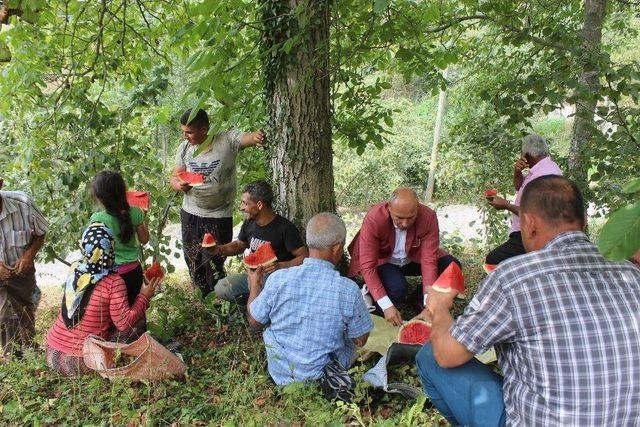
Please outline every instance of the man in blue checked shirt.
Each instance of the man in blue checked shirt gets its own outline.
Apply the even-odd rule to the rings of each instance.
[[[559,176],[544,176],[531,181],[524,191],[520,204],[522,236],[526,254],[503,261],[485,280],[463,314],[454,321],[449,313],[454,294],[430,293],[428,307],[434,317],[431,342],[423,347],[416,357],[417,366],[426,392],[433,403],[453,425],[574,426],[639,425],[640,419],[640,271],[629,262],[608,262],[582,232],[585,222],[583,197],[574,182]],[[491,345],[495,347],[503,378],[473,358],[473,354],[485,352]]]
[[[311,218],[306,229],[306,237],[309,253],[302,265],[274,271],[262,285],[262,269],[249,271],[250,294],[248,302],[249,324],[254,327],[267,326],[263,333],[268,359],[268,370],[275,383],[279,385],[319,378],[325,366],[336,359],[345,368],[349,367],[354,359],[356,346],[364,346],[373,324],[356,283],[345,277],[341,277],[335,266],[342,256],[347,231],[342,220],[334,214],[322,213]]]

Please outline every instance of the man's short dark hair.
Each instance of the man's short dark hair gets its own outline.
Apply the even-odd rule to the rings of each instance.
[[[192,120],[189,123],[189,118],[193,109],[187,109],[180,118],[181,125],[186,125],[194,127],[209,127],[209,121],[207,113],[203,109],[199,109]]]
[[[574,223],[578,223],[584,226],[585,220],[584,199],[577,185],[572,181],[564,177],[555,175],[547,175],[535,179],[526,186],[523,193],[520,205],[520,212],[534,212],[542,217],[547,223],[555,225]]]
[[[258,180],[248,184],[243,188],[243,193],[248,193],[252,201],[256,203],[260,201],[266,205],[272,208],[273,196],[273,192],[270,185],[266,181],[262,180]]]

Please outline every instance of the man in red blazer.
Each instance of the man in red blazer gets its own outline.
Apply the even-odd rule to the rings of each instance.
[[[415,296],[419,305],[424,308],[428,288],[452,261],[460,265],[459,261],[445,251],[439,248],[439,228],[436,213],[425,205],[420,204],[416,192],[409,188],[398,188],[393,193],[390,201],[373,205],[365,216],[361,229],[347,248],[352,258],[347,276],[354,277],[361,274],[371,295],[379,308],[383,311],[385,319],[395,325],[402,325],[402,318],[396,307],[407,298],[407,282],[405,276],[422,276],[422,292]]]

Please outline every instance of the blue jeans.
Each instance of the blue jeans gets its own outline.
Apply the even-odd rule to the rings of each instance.
[[[453,425],[478,426],[504,426],[506,418],[504,404],[502,387],[503,381],[502,377],[474,358],[468,362],[456,368],[441,368],[435,360],[431,345],[427,342],[416,356],[416,364],[426,393],[434,405],[447,420]]]
[[[231,274],[219,280],[214,287],[214,292],[216,293],[217,297],[223,300],[233,302],[237,302],[241,304],[246,304],[249,293],[249,288],[248,277],[246,273],[240,273],[236,274]],[[269,275],[270,274],[265,274],[263,279],[265,283]]]

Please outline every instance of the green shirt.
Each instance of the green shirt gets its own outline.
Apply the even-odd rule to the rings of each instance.
[[[126,243],[122,242],[120,238],[120,225],[118,219],[104,211],[94,213],[90,218],[90,222],[102,222],[112,231],[116,243],[115,248],[115,264],[120,265],[126,263],[133,262],[138,260],[138,242],[136,230],[138,225],[142,223],[144,219],[144,214],[141,208],[135,207],[130,207],[130,214],[134,229],[134,233],[132,238]]]

